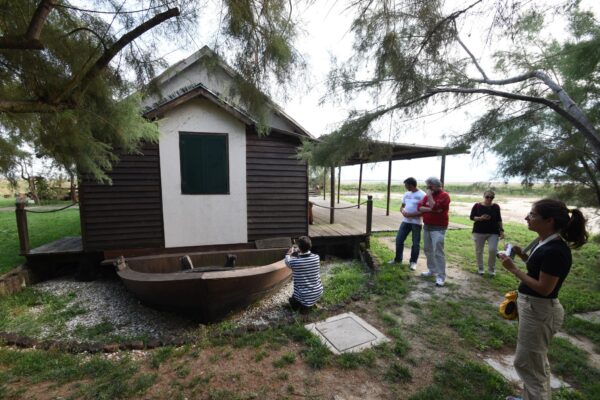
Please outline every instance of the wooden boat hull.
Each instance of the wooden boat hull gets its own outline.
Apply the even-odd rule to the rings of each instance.
[[[238,250],[232,253],[237,256],[236,268],[213,267],[218,259],[221,264],[228,252],[220,252],[187,254],[192,260],[194,270],[181,271],[179,258],[183,255],[175,254],[131,258],[126,260],[127,267],[117,272],[128,290],[145,303],[161,308],[172,309],[190,313],[201,320],[208,322],[218,320],[232,311],[246,306],[279,288],[291,278],[291,270],[285,266],[283,258],[287,249],[270,249],[266,250]],[[255,263],[266,263],[260,266]]]

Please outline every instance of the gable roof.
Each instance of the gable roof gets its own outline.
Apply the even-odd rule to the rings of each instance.
[[[196,97],[202,97],[228,112],[235,118],[247,125],[257,125],[256,119],[251,115],[228,94],[237,72],[229,66],[215,53],[209,47],[205,46],[187,58],[175,64],[167,69],[152,82],[158,87],[160,93],[149,95],[142,103],[144,116],[151,119],[160,118],[168,111]],[[282,110],[279,106],[269,99],[268,103],[269,113],[267,117],[269,128],[273,131],[289,135],[315,140],[315,137]],[[208,61],[216,64],[216,68],[210,70],[203,64]]]

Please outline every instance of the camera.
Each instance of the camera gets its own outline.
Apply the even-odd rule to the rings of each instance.
[[[296,257],[300,256],[299,255],[299,249],[298,247],[295,243],[292,245],[292,249],[291,256]]]
[[[506,244],[506,245],[504,250],[497,253],[497,256],[499,259],[501,254],[505,254],[506,255],[512,259],[514,259],[515,255],[515,252],[513,247],[511,243]]]

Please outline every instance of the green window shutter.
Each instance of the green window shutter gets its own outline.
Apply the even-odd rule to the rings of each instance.
[[[181,178],[182,194],[229,194],[228,142],[228,138],[227,134],[215,134],[193,133],[180,132],[180,156]]]

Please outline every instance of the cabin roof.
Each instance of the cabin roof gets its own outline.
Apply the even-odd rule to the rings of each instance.
[[[366,163],[396,160],[403,160],[441,156],[448,155],[465,154],[469,153],[468,149],[460,148],[442,147],[400,143],[392,143],[374,140],[370,143],[371,151],[365,154],[353,154],[342,166],[356,165],[362,163]]]
[[[160,97],[152,99],[146,99],[143,105],[144,116],[151,119],[159,118],[166,112],[196,97],[203,97],[228,112],[235,118],[248,125],[256,125],[257,121],[242,107],[230,99],[225,93],[221,93],[218,88],[210,87],[204,82],[197,81],[186,85],[168,93],[161,93]],[[154,80],[153,84],[160,88],[171,82],[188,69],[201,62],[205,57],[217,62],[218,67],[232,80],[238,73],[228,65],[212,50],[207,46],[205,46],[185,59],[180,61],[168,68]],[[315,137],[292,118],[279,106],[269,98],[268,103],[271,115],[282,119],[290,126],[291,130],[270,126],[271,131],[307,139],[315,140]]]

